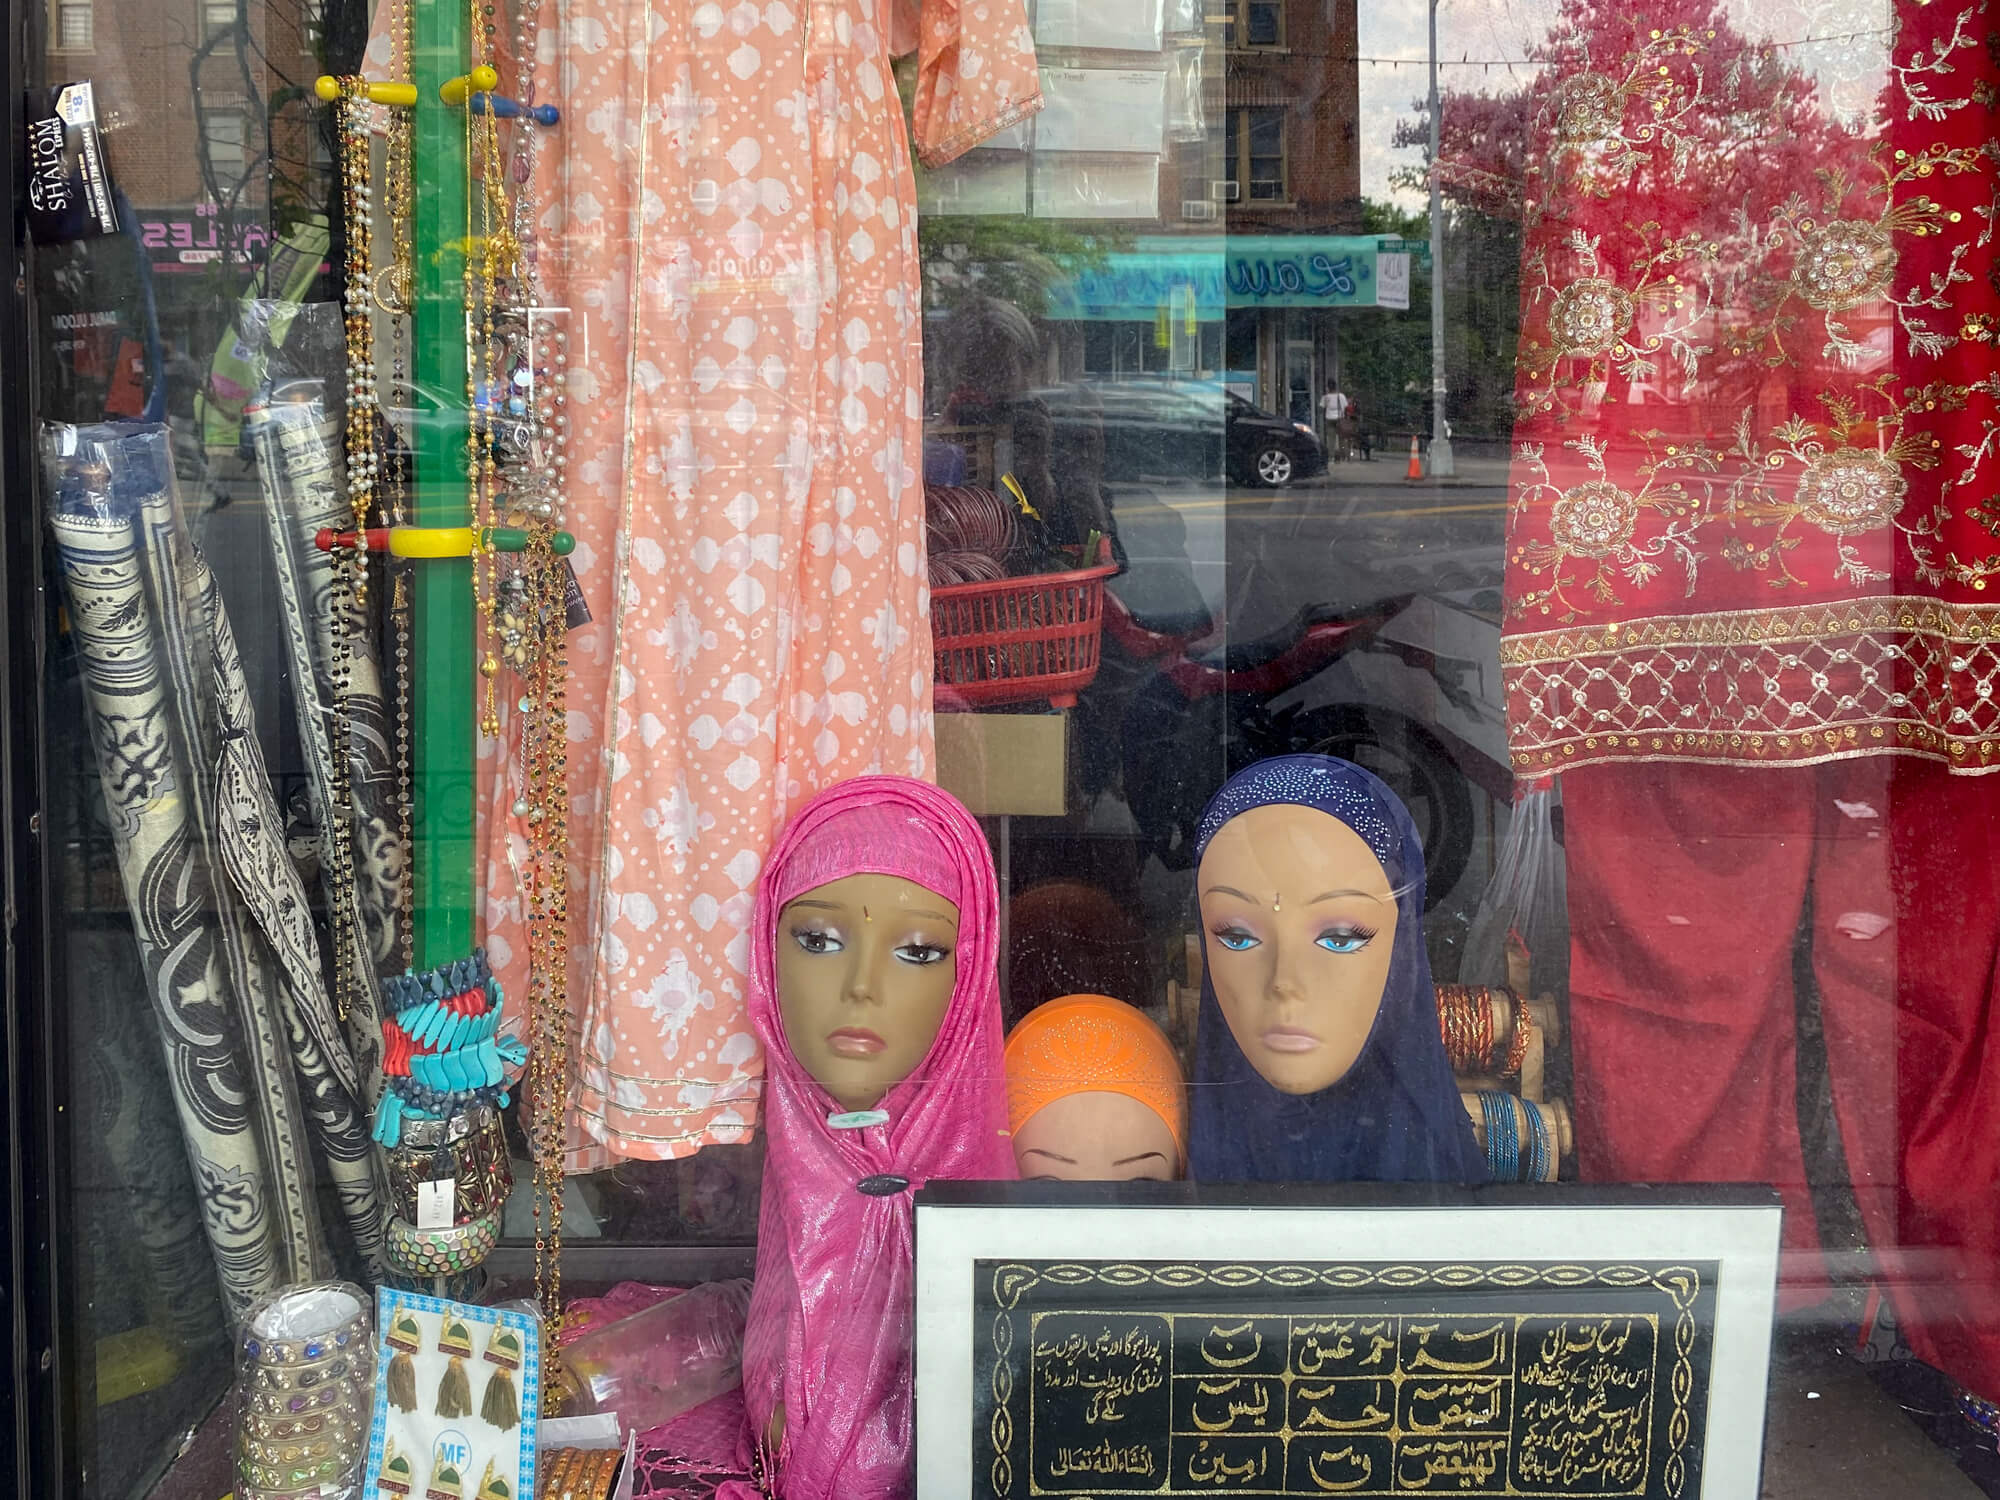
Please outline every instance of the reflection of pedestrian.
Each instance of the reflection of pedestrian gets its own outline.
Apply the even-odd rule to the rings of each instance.
[[[1352,430],[1350,413],[1352,404],[1349,399],[1338,387],[1337,381],[1329,379],[1326,392],[1321,403],[1323,419],[1323,435],[1331,460],[1336,461],[1345,456],[1349,448]]]
[[[1358,403],[1350,400],[1346,421],[1348,426],[1347,439],[1351,450],[1357,446],[1363,460],[1372,461],[1372,441]]]

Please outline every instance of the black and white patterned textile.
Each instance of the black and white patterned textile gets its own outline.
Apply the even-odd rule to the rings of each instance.
[[[356,1250],[373,1275],[383,1268],[383,1212],[368,1135],[365,1084],[327,993],[308,896],[291,860],[251,714],[236,642],[208,569],[189,539],[176,495],[166,428],[145,423],[43,428],[57,562],[109,819],[211,1252],[232,1314],[286,1283],[330,1275],[333,1263],[318,1217],[316,1181],[330,1186]]]
[[[380,662],[374,641],[336,586],[332,558],[313,542],[321,528],[352,528],[344,491],[339,425],[321,398],[323,381],[291,380],[247,418],[267,508],[267,526],[284,614],[285,642],[312,803],[322,845],[320,868],[325,879],[340,867],[325,842],[342,834],[340,821],[331,815],[335,789],[336,692],[344,709],[351,850],[360,928],[348,963],[358,1003],[350,1005],[348,1032],[371,1106],[381,1092],[380,974],[395,971],[400,944],[398,892],[408,857],[396,819],[397,776]],[[344,693],[335,671],[344,657]],[[350,618],[336,621],[336,610],[346,610]]]

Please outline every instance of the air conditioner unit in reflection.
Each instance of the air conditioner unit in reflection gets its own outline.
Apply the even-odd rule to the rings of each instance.
[[[1207,199],[1183,200],[1181,207],[1182,217],[1186,220],[1212,221],[1219,217],[1219,209],[1217,204]]]
[[[1217,202],[1237,202],[1240,195],[1240,184],[1234,180],[1212,180],[1210,184],[1210,197]]]

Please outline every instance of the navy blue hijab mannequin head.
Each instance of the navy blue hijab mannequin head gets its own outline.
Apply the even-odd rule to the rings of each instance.
[[[1190,1174],[1195,1180],[1329,1182],[1356,1180],[1477,1182],[1488,1176],[1439,1035],[1435,997],[1422,931],[1424,868],[1420,835],[1402,802],[1372,774],[1343,760],[1317,755],[1292,755],[1262,761],[1233,776],[1210,804],[1199,828],[1196,866],[1223,825],[1255,808],[1292,804],[1328,813],[1360,837],[1379,862],[1396,897],[1397,917],[1386,984],[1371,1028],[1352,1066],[1334,1084],[1307,1095],[1281,1092],[1254,1069],[1231,1032],[1207,969],[1213,936],[1203,929],[1204,973],[1191,1103]]]

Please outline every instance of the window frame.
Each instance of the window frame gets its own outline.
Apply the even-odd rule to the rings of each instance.
[[[67,54],[91,53],[95,51],[95,0],[50,0],[49,19],[50,51]],[[74,43],[66,38],[66,21],[73,14],[79,14],[86,18],[83,40]]]
[[[1228,0],[1228,7],[1222,16],[1224,45],[1227,50],[1234,52],[1276,52],[1286,50],[1287,25],[1286,0]],[[1270,9],[1276,17],[1276,40],[1268,42],[1251,41],[1250,19],[1252,11],[1261,7]]]
[[[1290,205],[1289,146],[1285,106],[1244,105],[1231,107],[1227,112],[1225,128],[1225,180],[1235,187],[1230,201],[1236,207],[1276,208]],[[1253,160],[1271,161],[1269,154],[1259,155],[1252,150],[1253,129],[1259,115],[1276,117],[1278,134],[1276,193],[1270,196],[1258,196],[1252,190],[1255,183],[1274,179],[1254,177],[1251,169]]]

